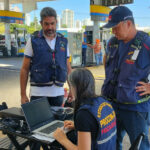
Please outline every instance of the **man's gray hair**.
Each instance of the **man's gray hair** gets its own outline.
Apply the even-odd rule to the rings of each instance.
[[[42,22],[44,18],[47,17],[55,17],[56,20],[57,18],[57,13],[56,12],[53,8],[49,7],[46,7],[42,9],[40,14],[41,20]]]

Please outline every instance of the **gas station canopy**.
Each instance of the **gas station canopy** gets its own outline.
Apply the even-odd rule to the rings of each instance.
[[[133,3],[133,0],[102,0],[102,6],[112,6],[119,5],[122,4],[120,5],[124,4],[128,4]]]
[[[24,13],[17,12],[5,10],[0,10],[0,22],[11,23],[23,24],[25,20],[25,16]]]
[[[11,4],[15,4],[22,3],[28,1],[28,2],[33,0],[11,0],[10,1]],[[44,1],[42,2],[47,1],[55,1],[53,0],[35,0],[33,1],[39,2],[41,2]],[[0,0],[0,2],[4,2],[4,0]]]
[[[7,49],[7,55],[10,56],[11,56],[11,45],[10,28],[10,23],[17,23],[21,24],[24,23],[25,18],[25,14],[23,13],[28,13],[32,11],[32,10],[36,10],[37,8],[37,2],[52,1],[54,0],[0,0],[1,6],[3,2],[4,8],[4,10],[0,10],[0,22],[4,22],[5,24],[5,46]],[[22,9],[23,7],[22,13],[18,12],[10,11],[10,4],[22,4]]]
[[[23,13],[28,13],[32,11],[32,10],[36,10],[37,8],[37,2],[53,1],[54,1],[56,0],[0,0],[0,2],[6,3],[7,2],[5,1],[9,1],[7,3],[11,4],[22,4],[23,9]]]
[[[135,1],[133,0],[90,0],[90,4],[92,5],[96,5],[107,6],[115,6],[120,5],[133,3]]]

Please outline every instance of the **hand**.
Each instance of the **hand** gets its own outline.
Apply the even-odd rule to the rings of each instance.
[[[139,86],[138,86],[134,89],[136,89],[136,92],[142,92],[138,95],[142,96],[145,95],[150,94],[150,84],[149,83],[141,82],[141,81],[137,83],[141,85]]]
[[[55,132],[53,133],[53,137],[60,143],[62,143],[62,141],[67,139],[67,137],[63,130],[61,128],[57,128]]]
[[[25,95],[26,96],[22,96],[21,99],[21,104],[23,104],[29,102],[29,100],[27,96]]]
[[[74,97],[70,89],[69,91],[67,101],[67,102],[72,103],[70,102],[74,101],[75,98]]]
[[[69,120],[65,120],[67,121],[64,121],[64,128],[70,129],[74,129],[74,122]]]

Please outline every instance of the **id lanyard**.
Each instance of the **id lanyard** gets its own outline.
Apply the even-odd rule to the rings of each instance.
[[[53,63],[55,66],[55,51],[53,51],[52,54]]]

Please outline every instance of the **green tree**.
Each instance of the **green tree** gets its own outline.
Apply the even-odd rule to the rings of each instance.
[[[33,24],[36,31],[38,27],[38,21],[37,17],[34,17]]]
[[[33,22],[30,23],[30,25],[27,30],[28,32],[28,33],[32,34],[34,32],[38,30],[41,30],[41,26],[38,22],[38,21],[37,17],[34,17]]]
[[[10,32],[13,33],[14,33],[15,28],[23,28],[27,30],[27,25],[23,24],[10,24]],[[19,32],[21,32],[20,30]]]
[[[83,24],[82,29],[85,30],[86,26],[84,25]]]
[[[63,28],[67,28],[67,25],[66,24],[62,24],[61,27]]]

